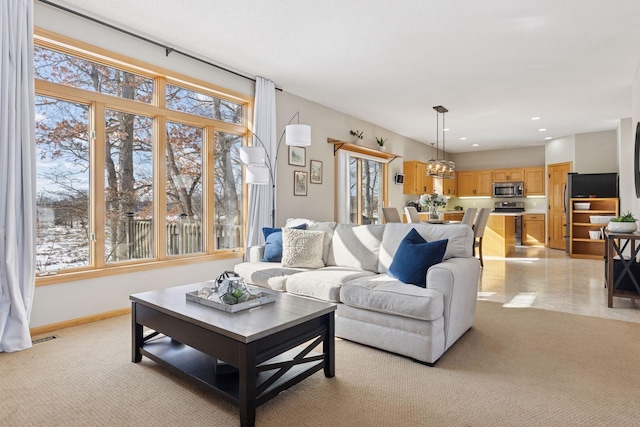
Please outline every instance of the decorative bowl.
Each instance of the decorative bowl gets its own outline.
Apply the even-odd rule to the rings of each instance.
[[[601,237],[601,231],[599,230],[590,230],[589,233],[590,239],[595,240],[600,239]]]
[[[574,202],[574,209],[577,210],[589,210],[590,208],[590,203],[588,202]]]
[[[617,233],[631,233],[637,231],[637,226],[636,222],[614,222],[610,221],[607,226],[607,228],[610,232]]]

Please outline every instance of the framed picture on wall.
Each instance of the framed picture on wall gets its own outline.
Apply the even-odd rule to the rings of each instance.
[[[288,164],[295,166],[302,166],[302,167],[306,166],[306,149],[303,147],[289,146],[289,151]]]
[[[322,184],[323,166],[322,161],[310,160],[310,184]]]
[[[303,171],[294,171],[294,196],[307,196],[307,179],[308,173]]]

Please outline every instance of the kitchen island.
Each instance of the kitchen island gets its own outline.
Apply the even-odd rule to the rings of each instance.
[[[501,257],[506,257],[514,253],[516,248],[516,218],[523,215],[520,213],[498,213],[492,212],[489,217],[484,233],[482,247],[483,251],[483,255]]]

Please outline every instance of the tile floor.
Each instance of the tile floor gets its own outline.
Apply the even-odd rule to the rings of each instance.
[[[571,258],[563,251],[550,249],[518,246],[516,253],[507,258],[484,257],[484,267],[481,272],[478,299],[500,302],[513,307],[530,307],[635,322],[640,323],[640,300],[636,302],[630,299],[614,297],[612,309],[607,307],[607,290],[604,286],[604,260],[588,260]]]

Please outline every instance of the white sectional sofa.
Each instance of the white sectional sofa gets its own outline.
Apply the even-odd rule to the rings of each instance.
[[[235,265],[235,272],[249,283],[294,294],[337,303],[335,331],[338,337],[403,355],[431,365],[474,324],[480,266],[473,254],[473,231],[465,224],[418,224],[390,223],[382,225],[351,225],[292,218],[285,224],[289,228],[306,222],[308,230],[323,231],[322,268],[311,268],[284,267],[280,262],[262,262],[263,246],[249,248],[249,261]],[[404,283],[387,273],[401,242],[413,227],[427,242],[448,239],[443,260],[429,268],[426,274],[426,288]]]

